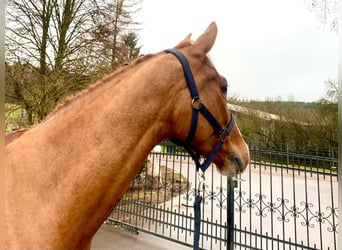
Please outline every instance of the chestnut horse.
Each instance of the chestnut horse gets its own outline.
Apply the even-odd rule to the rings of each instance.
[[[190,125],[192,110],[190,94],[180,62],[174,55],[164,52],[145,56],[118,70],[74,97],[68,99],[39,124],[9,138],[5,150],[5,220],[6,230],[5,243],[7,249],[89,249],[91,239],[125,192],[152,148],[162,140],[168,138],[184,141],[187,136]],[[190,41],[190,34],[175,47],[188,59],[202,101],[221,125],[226,126],[231,118],[226,102],[227,81],[219,75],[207,56],[214,43],[217,33],[216,23],[212,23],[196,41]],[[214,159],[214,163],[223,174],[233,175],[244,170],[249,161],[248,147],[235,124],[229,136]],[[200,114],[198,118],[198,126],[189,146],[192,150],[205,156],[209,155],[219,139],[209,122]]]

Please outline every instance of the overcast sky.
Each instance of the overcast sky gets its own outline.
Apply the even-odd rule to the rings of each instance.
[[[185,0],[143,0],[138,17],[142,29],[139,34],[142,53],[153,53],[174,46],[188,34],[192,32],[192,38],[196,39],[207,27],[212,21],[216,21],[218,28],[218,34],[215,45],[210,54],[213,61],[218,71],[228,79],[229,86],[228,95],[236,95],[241,99],[255,100],[276,99],[302,101],[316,101],[323,97],[325,89],[324,81],[330,79],[337,79],[337,35],[328,28],[323,29],[319,21],[317,21],[314,13],[309,11],[307,5],[304,0],[261,0],[257,1],[249,0]]]

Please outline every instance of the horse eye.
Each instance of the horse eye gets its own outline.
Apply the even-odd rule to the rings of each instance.
[[[221,87],[221,90],[223,94],[227,94],[227,86],[223,87]]]

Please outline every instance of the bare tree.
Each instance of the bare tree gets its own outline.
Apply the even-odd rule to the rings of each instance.
[[[6,88],[6,96],[8,101],[23,105],[27,113],[34,112],[37,121],[42,120],[56,104],[62,98],[71,91],[81,88],[84,83],[84,79],[77,77],[78,73],[72,68],[73,62],[79,60],[77,53],[83,47],[82,40],[83,34],[90,29],[91,19],[88,10],[92,5],[92,1],[86,0],[43,0],[39,1],[31,0],[7,0],[6,17],[7,17],[6,28],[6,72],[8,75],[7,85],[13,85]],[[30,124],[34,122],[34,116],[29,115],[28,118]],[[16,90],[14,93],[9,90]],[[30,89],[29,93],[26,89]]]
[[[11,54],[9,59],[14,57],[15,61],[19,58],[24,61],[39,67],[41,74],[45,75],[48,69],[51,70],[62,69],[70,60],[74,60],[73,55],[83,46],[82,41],[83,35],[91,30],[91,21],[88,9],[93,7],[92,1],[86,0],[43,0],[39,1],[31,0],[7,0],[6,15],[6,39],[7,45]]]
[[[47,66],[46,63],[47,58],[48,36],[52,13],[52,0],[42,1],[32,1],[28,0],[24,1],[8,0],[6,7],[6,45],[8,46],[7,55],[7,61],[11,59],[16,61],[20,58],[23,61],[30,62],[33,64],[39,63],[40,72],[45,75]]]
[[[338,29],[337,7],[337,0],[305,0],[308,4],[308,6],[310,10],[315,12],[317,19],[320,20],[323,26],[329,25],[331,29],[332,30],[337,33]]]
[[[334,103],[338,103],[338,84],[336,80],[328,79],[329,80],[325,81],[326,91],[326,99],[331,102]]]
[[[103,0],[97,2],[98,6],[92,13],[93,20],[95,27],[92,32],[92,41],[96,41],[98,46],[93,48],[98,49],[98,54],[102,57],[102,61],[105,65],[107,62],[111,71],[127,60],[127,53],[131,53],[132,51],[127,51],[127,47],[125,44],[125,39],[133,39],[135,47],[138,38],[135,32],[139,23],[134,21],[133,16],[139,11],[138,4],[141,2],[137,0],[115,0],[113,1]],[[126,44],[126,45],[131,46],[132,44]]]
[[[6,54],[6,102],[15,103],[25,108],[27,114],[28,124],[41,121],[53,108],[65,96],[82,88],[89,82],[93,75],[97,76],[109,71],[102,69],[104,65],[109,64],[111,70],[129,59],[139,54],[139,48],[133,47],[137,45],[137,36],[134,32],[133,14],[137,11],[135,7],[138,1],[120,0],[111,1],[107,0],[98,1],[92,0],[7,0],[6,13],[6,34],[5,38]]]

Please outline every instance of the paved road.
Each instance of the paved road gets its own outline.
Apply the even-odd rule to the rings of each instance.
[[[160,238],[152,235],[141,232],[137,235],[118,229],[108,225],[103,225],[96,234],[92,242],[91,250],[154,250],[184,250],[192,249],[191,248],[166,240]]]

